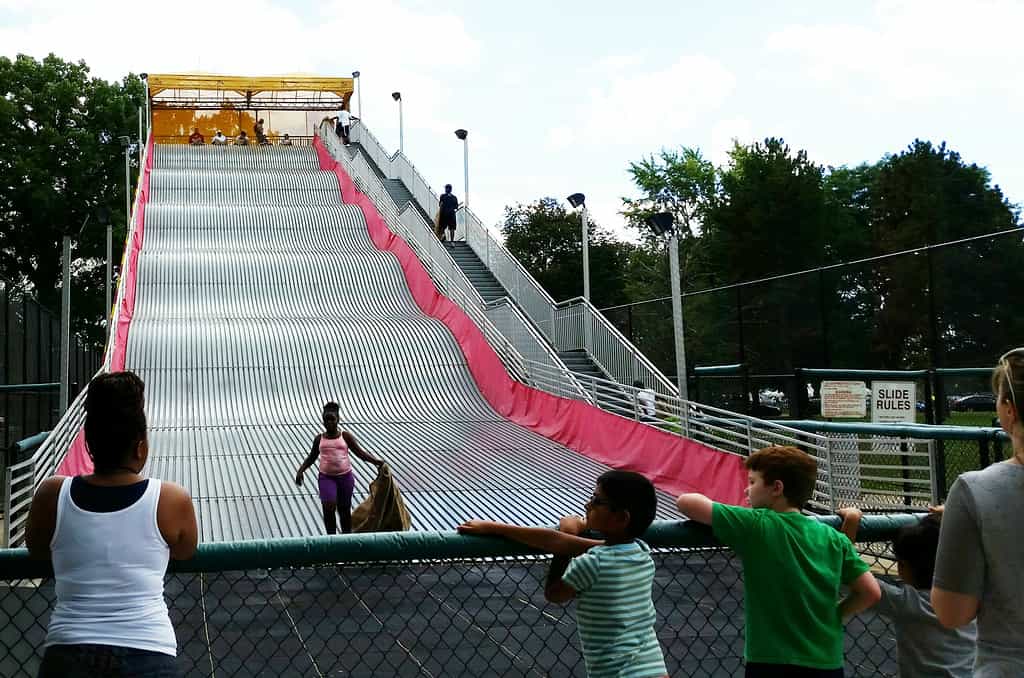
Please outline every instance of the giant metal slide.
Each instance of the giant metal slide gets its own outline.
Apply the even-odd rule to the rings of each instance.
[[[312,147],[194,147],[154,146],[144,238],[138,257],[135,309],[124,364],[146,381],[151,453],[150,475],[185,485],[194,496],[204,541],[315,535],[323,532],[314,473],[298,488],[293,475],[319,429],[320,408],[326,400],[338,401],[343,423],[367,449],[389,462],[402,489],[416,529],[450,529],[471,516],[528,524],[552,524],[565,512],[580,512],[604,466],[499,416],[480,395],[458,343],[444,324],[423,314],[413,300],[396,257],[373,246],[361,208],[343,203],[335,174],[321,170]],[[375,470],[355,458],[356,502],[365,496]],[[660,496],[660,515],[672,517],[670,497]]]

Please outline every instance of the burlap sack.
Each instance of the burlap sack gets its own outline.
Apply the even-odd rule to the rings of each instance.
[[[376,479],[371,482],[368,496],[352,513],[352,524],[353,532],[370,532],[405,531],[410,529],[411,520],[395,480],[388,465],[384,463],[379,469]]]

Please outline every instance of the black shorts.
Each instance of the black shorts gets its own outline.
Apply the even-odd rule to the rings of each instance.
[[[439,224],[441,228],[450,229],[456,229],[456,214],[453,212],[442,212],[440,213]]]

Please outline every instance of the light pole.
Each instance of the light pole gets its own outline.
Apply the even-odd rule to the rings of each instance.
[[[678,238],[677,231],[674,226],[674,216],[670,213],[664,212],[651,215],[647,220],[647,224],[659,235],[670,233],[668,246],[669,250],[674,334],[678,386],[680,399],[684,401],[688,400],[686,359],[685,354],[684,331],[680,271],[678,252]],[[685,403],[681,415],[684,433],[687,428],[687,413]]]
[[[70,275],[71,233],[66,231],[63,236],[62,247],[62,279],[61,302],[60,335],[60,357],[59,361],[60,379],[58,409],[62,414],[67,409],[69,390],[69,356],[70,334]],[[88,220],[88,215],[83,227]]]
[[[60,354],[59,358],[60,380],[58,408],[62,414],[67,408],[69,401],[70,338],[70,299],[71,277],[70,270],[71,248],[71,239],[80,235],[85,228],[92,214],[88,214],[77,232],[65,230],[63,234],[62,245],[62,274],[60,336]],[[97,208],[97,216],[99,220],[109,222],[109,212],[104,212],[105,208]]]
[[[109,218],[106,218],[106,310],[108,321],[108,337],[109,335],[109,320],[111,316],[112,294],[112,228]],[[119,139],[124,149],[125,161],[125,179],[126,193],[125,197],[126,211],[126,235],[131,229],[131,202],[130,179],[130,138],[122,135]]]
[[[355,86],[357,97],[357,117],[361,119],[361,85],[359,79],[361,74],[358,70],[352,72],[352,76],[355,81]]]
[[[400,92],[392,92],[392,98],[398,103],[399,111],[399,121],[400,143],[399,151],[404,155],[404,127],[403,112],[402,97]]]
[[[146,102],[145,111],[140,106],[139,115],[139,142],[138,149],[140,169],[141,170],[143,153],[148,139],[144,137],[144,133],[148,138],[148,132],[151,127],[149,104],[149,96],[148,73],[141,73],[140,77],[145,84],[146,98]],[[145,129],[143,126],[143,121],[145,121]]]
[[[468,199],[469,193],[468,155],[468,131],[460,128],[454,131],[457,138],[463,142],[464,148],[464,198],[463,203],[465,208],[468,209],[469,205]]]
[[[589,302],[591,297],[590,292],[589,257],[588,236],[588,214],[585,202],[585,195],[582,193],[575,193],[567,197],[567,199],[573,208],[581,208],[582,238],[583,280],[583,296]]]

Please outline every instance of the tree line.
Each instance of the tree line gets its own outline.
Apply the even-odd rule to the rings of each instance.
[[[13,59],[0,57],[0,170],[0,273],[21,292],[35,295],[45,307],[56,310],[60,307],[61,253],[63,234],[73,234],[71,301],[74,333],[87,344],[101,347],[105,336],[104,322],[108,309],[104,309],[105,229],[97,222],[97,207],[106,208],[113,226],[114,262],[119,263],[126,233],[124,149],[118,137],[127,136],[134,142],[138,133],[137,110],[144,102],[144,83],[132,73],[115,83],[91,76],[85,62],[70,63],[51,54],[40,61],[22,54]],[[132,175],[137,174],[137,154],[132,152]]]
[[[679,240],[689,365],[745,363],[754,371],[769,372],[804,367],[900,369],[988,365],[1002,349],[1020,344],[1024,322],[1012,312],[1012,301],[1023,280],[1024,248],[1018,236],[994,238],[754,284],[736,285],[793,272],[819,268],[1016,228],[1020,209],[1008,201],[984,167],[966,161],[945,145],[917,139],[900,151],[855,167],[819,165],[778,137],[745,144],[735,141],[724,165],[716,168],[696,147],[665,150],[630,164],[629,171],[640,198],[622,198],[622,212],[638,241],[624,241],[599,225],[592,225],[590,244],[592,300],[604,313],[667,373],[675,374],[670,303],[666,301],[625,306],[670,295],[666,238],[646,228],[646,219],[656,211],[674,214]],[[509,248],[558,301],[582,293],[581,233],[579,216],[551,197],[506,208],[501,228]],[[699,295],[697,291],[728,287]]]
[[[735,143],[723,165],[717,168],[696,148],[667,149],[630,164],[629,171],[640,197],[622,200],[622,212],[637,238],[627,242],[596,223],[590,227],[591,294],[597,307],[621,307],[605,313],[667,373],[675,373],[669,302],[624,306],[670,295],[666,241],[644,226],[651,213],[671,211],[678,226],[690,364],[747,363],[755,370],[784,370],[797,366],[905,368],[988,364],[1001,349],[1020,343],[1024,324],[1013,312],[1014,293],[1020,287],[1024,248],[1016,237],[995,239],[706,294],[697,291],[1014,228],[1020,216],[984,167],[966,161],[945,145],[916,139],[903,150],[855,167],[823,167],[776,137],[750,143]],[[137,108],[144,103],[144,83],[132,73],[115,83],[92,77],[85,62],[71,63],[51,55],[40,61],[24,55],[0,60],[0,194],[0,274],[50,308],[59,308],[60,249],[63,233],[73,232],[72,304],[75,333],[87,343],[103,344],[104,231],[94,219],[79,233],[87,216],[106,206],[114,223],[115,263],[119,262],[125,235],[124,155],[119,137],[137,134]],[[557,301],[582,294],[580,218],[552,197],[535,201],[506,208],[501,228],[507,245]]]

